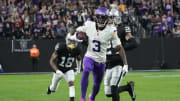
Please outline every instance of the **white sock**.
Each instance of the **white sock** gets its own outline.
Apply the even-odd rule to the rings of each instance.
[[[75,97],[75,87],[74,86],[70,86],[69,89],[69,96],[71,97]]]

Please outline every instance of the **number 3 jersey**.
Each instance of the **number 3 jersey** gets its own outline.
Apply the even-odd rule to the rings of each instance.
[[[75,68],[74,64],[75,62],[76,57],[79,55],[80,55],[81,51],[80,48],[77,47],[75,48],[71,51],[68,50],[66,44],[64,43],[57,43],[55,47],[55,51],[56,51],[58,55],[57,60],[57,65],[58,69],[62,71],[63,73],[67,72],[67,71]]]
[[[86,33],[86,34],[88,37],[88,46],[85,56],[89,57],[93,59],[97,62],[101,63],[105,63],[106,61],[106,53],[108,45],[108,42],[111,40],[113,40],[115,44],[115,45],[119,45],[121,44],[120,40],[117,35],[117,30],[115,26],[113,25],[106,25],[106,27],[102,30],[97,30],[96,27],[96,23],[91,21],[86,21],[88,22],[85,22],[84,26],[81,26],[76,29],[76,31],[80,31]]]

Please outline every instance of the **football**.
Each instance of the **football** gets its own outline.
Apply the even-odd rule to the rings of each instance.
[[[77,39],[82,40],[84,40],[86,36],[87,35],[83,32],[76,32],[77,34],[76,35]]]

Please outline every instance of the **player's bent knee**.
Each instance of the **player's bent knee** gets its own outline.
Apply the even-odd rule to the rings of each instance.
[[[111,86],[111,89],[112,95],[116,95],[117,93],[117,91],[118,87],[116,86]]]
[[[73,81],[69,81],[69,87],[72,86],[74,86],[74,82]]]
[[[112,97],[111,86],[104,86],[104,89],[106,97]]]

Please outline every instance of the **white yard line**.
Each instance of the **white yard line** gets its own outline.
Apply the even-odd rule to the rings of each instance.
[[[23,80],[26,82],[40,82],[45,81],[43,82],[48,81],[50,81],[48,79],[46,80]]]
[[[167,78],[171,77],[172,78],[176,77],[180,77],[180,75],[147,75],[143,77],[157,78]]]

